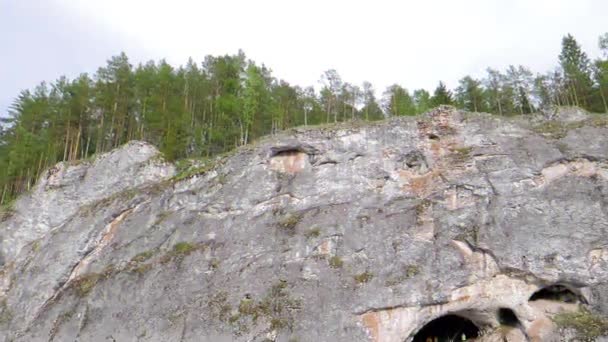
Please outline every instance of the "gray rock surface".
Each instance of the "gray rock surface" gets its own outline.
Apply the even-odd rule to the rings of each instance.
[[[553,317],[580,314],[601,323],[608,310],[608,126],[605,117],[586,114],[504,118],[483,114],[464,113],[444,106],[420,117],[396,118],[384,122],[291,130],[217,159],[213,167],[191,177],[174,177],[175,167],[163,161],[154,147],[138,141],[78,165],[59,164],[42,176],[31,193],[21,197],[0,225],[0,341],[410,341],[425,324],[450,313],[469,319],[480,329],[480,341],[557,341],[579,337],[574,325],[553,323]],[[556,298],[529,299],[544,288],[559,292]],[[505,322],[498,309],[510,309],[517,322]]]

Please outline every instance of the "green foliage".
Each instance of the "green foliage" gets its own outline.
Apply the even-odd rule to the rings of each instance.
[[[481,81],[474,79],[469,76],[466,76],[459,81],[459,85],[456,91],[456,102],[458,106],[468,111],[475,112],[485,112],[487,109],[484,92]]]
[[[416,108],[414,102],[407,89],[395,84],[391,86],[385,91],[384,96],[384,103],[385,111],[389,116],[416,115]]]
[[[161,257],[160,262],[163,264],[173,261],[179,264],[189,255],[195,251],[202,250],[206,249],[206,245],[201,243],[178,242],[174,245],[172,249],[166,253]]]
[[[178,182],[185,179],[204,174],[214,169],[225,162],[228,156],[232,155],[234,151],[223,153],[210,158],[205,157],[180,160],[176,163],[176,174],[171,181]]]
[[[572,329],[577,333],[576,337],[581,341],[594,341],[599,337],[608,335],[608,319],[594,314],[585,309],[581,309],[580,311],[559,313],[553,317],[554,322],[561,328]]]
[[[270,288],[262,299],[258,301],[248,296],[240,301],[237,314],[230,316],[228,321],[232,326],[238,330],[237,333],[247,330],[248,319],[255,324],[262,317],[270,323],[270,330],[292,330],[295,318],[295,313],[300,310],[302,305],[300,300],[292,298],[287,291],[287,283],[283,281],[279,281]],[[214,303],[215,307],[221,306]]]
[[[135,274],[142,275],[146,273],[151,270],[153,265],[151,264],[139,264],[129,269],[130,272]]]
[[[439,84],[435,90],[433,95],[430,101],[432,105],[432,106],[447,105],[452,105],[453,103],[453,99],[451,91],[448,90],[446,85],[442,82],[439,82]]]
[[[344,263],[342,259],[338,256],[332,256],[329,260],[329,266],[333,268],[340,268],[342,267]]]
[[[138,254],[131,259],[131,261],[137,263],[141,263],[146,261],[152,257],[156,252],[156,250],[147,250],[149,251],[145,251]]]
[[[423,224],[423,222],[424,216],[428,208],[432,205],[432,201],[428,199],[423,199],[415,206],[416,220],[417,224],[419,225]]]
[[[193,244],[186,242],[180,242],[174,245],[172,253],[176,255],[187,255],[191,253],[193,251],[197,249],[197,246]]]
[[[310,238],[315,238],[320,236],[320,228],[316,227],[309,229],[308,231],[304,233],[305,237]]]
[[[81,276],[73,280],[71,284],[71,288],[74,289],[76,294],[81,298],[87,296],[93,289],[98,282],[102,279],[102,275],[97,273],[90,273]]]
[[[547,121],[533,127],[533,131],[546,137],[553,139],[560,139],[566,136],[567,132],[567,128],[562,122],[556,121]]]
[[[8,324],[12,320],[13,314],[8,305],[5,298],[0,303],[0,326],[3,325]]]
[[[280,221],[278,223],[278,227],[287,232],[291,234],[295,232],[295,228],[302,218],[302,215],[297,213],[291,213],[282,217]]]
[[[451,156],[452,160],[456,163],[463,163],[469,160],[471,151],[472,151],[472,147],[457,147],[452,150],[452,154]]]
[[[231,318],[230,313],[231,315],[232,308],[228,301],[228,293],[224,291],[220,291],[222,292],[217,293],[210,297],[207,303],[210,312],[214,314],[220,322],[227,322]]]
[[[386,280],[385,285],[391,287],[389,286],[394,286],[402,283],[406,280],[414,277],[420,273],[420,269],[418,265],[406,265],[397,275]]]
[[[431,97],[429,92],[423,89],[419,89],[414,91],[413,96],[413,100],[416,107],[416,113],[419,114],[425,113],[431,109],[432,107],[431,101]]]
[[[453,104],[468,110],[486,111],[503,115],[531,113],[537,105],[542,108],[557,106],[579,106],[591,111],[608,113],[608,40],[605,33],[600,37],[599,44],[603,57],[592,62],[570,34],[563,38],[558,69],[534,76],[525,66],[510,66],[504,71],[488,68],[486,77],[480,80],[467,76],[461,79],[454,96],[442,81],[431,96],[427,90],[419,89],[410,94],[404,86],[392,85],[384,92],[383,109],[378,103],[372,83],[363,82],[362,87],[344,82],[336,70],[328,70],[322,76],[322,89],[317,93],[313,87],[303,88],[275,78],[269,68],[247,59],[242,50],[233,55],[207,56],[201,65],[190,59],[185,66],[173,67],[164,60],[152,61],[134,66],[124,53],[112,57],[93,75],[83,74],[72,80],[62,76],[52,84],[43,83],[17,95],[9,111],[9,117],[0,119],[0,205],[5,205],[18,195],[29,190],[40,176],[52,177],[53,169],[47,170],[59,161],[71,163],[108,151],[134,139],[147,141],[158,147],[169,161],[198,159],[204,161],[195,165],[179,162],[176,181],[209,171],[216,163],[211,158],[246,144],[262,136],[292,127],[362,120],[379,120],[391,115],[411,115],[423,113],[436,105]],[[9,212],[0,208],[0,220]]]
[[[564,75],[565,84],[568,89],[567,92],[572,99],[574,105],[579,106],[588,107],[591,93],[592,82],[590,69],[591,63],[585,52],[583,52],[580,46],[573,36],[569,34],[562,38],[562,49],[559,57],[560,65],[563,71]]]
[[[373,278],[373,274],[368,271],[365,271],[365,272],[358,274],[354,276],[354,279],[357,284],[363,284],[369,282]]]

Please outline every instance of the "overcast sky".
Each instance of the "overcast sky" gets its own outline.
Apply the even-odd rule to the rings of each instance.
[[[504,68],[510,64],[523,64],[538,72],[550,69],[556,66],[562,35],[572,33],[592,58],[598,57],[597,39],[600,34],[607,31],[608,0],[399,0],[349,1],[311,0],[301,1],[273,0],[0,0],[0,115],[5,114],[8,106],[20,90],[34,87],[42,80],[53,81],[63,74],[73,78],[82,72],[92,73],[112,55],[125,51],[134,64],[145,60],[165,58],[172,64],[184,64],[189,56],[200,62],[206,54],[234,54],[241,48],[251,58],[270,67],[276,76],[298,85],[317,85],[323,71],[335,67],[346,82],[358,83],[369,79],[379,92],[388,85],[398,83],[410,89],[419,88],[433,89],[439,80],[444,80],[452,88],[463,75],[483,76],[486,67]]]

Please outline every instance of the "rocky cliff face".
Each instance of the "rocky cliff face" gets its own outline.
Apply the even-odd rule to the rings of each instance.
[[[29,194],[22,196],[0,222],[0,341],[432,341],[472,339],[479,341],[553,341],[579,339],[601,340],[608,331],[608,324],[602,315],[608,314],[608,126],[605,117],[584,114],[503,118],[482,114],[464,113],[445,107],[417,118],[399,118],[374,124],[293,130],[217,159],[215,164],[175,176],[175,167],[163,161],[152,146],[137,141],[78,165],[60,164],[47,172]]]

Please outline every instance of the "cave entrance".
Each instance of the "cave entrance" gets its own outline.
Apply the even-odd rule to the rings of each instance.
[[[465,341],[473,339],[479,336],[480,332],[478,327],[469,319],[454,314],[450,314],[435,319],[426,324],[413,338],[413,342],[437,342],[460,341]]]
[[[516,314],[511,309],[507,308],[500,308],[498,311],[497,317],[500,324],[505,326],[514,327],[518,327],[520,323],[518,319]]]
[[[536,292],[530,297],[529,301],[544,300],[555,301],[559,302],[570,303],[579,303],[579,296],[567,287],[563,285],[552,285],[543,288]]]

